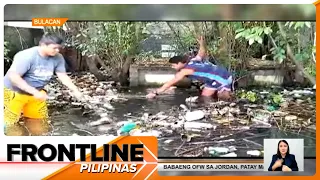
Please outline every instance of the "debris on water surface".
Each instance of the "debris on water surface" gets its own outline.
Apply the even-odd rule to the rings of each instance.
[[[141,134],[142,132],[142,130],[140,129],[133,129],[129,131],[129,133],[128,131],[129,135],[133,136],[137,136]]]
[[[162,133],[158,131],[154,130],[143,132],[142,130],[138,129],[134,129],[132,130],[128,133],[132,136],[153,136],[157,137],[161,136]]]
[[[279,111],[273,111],[272,114],[273,112],[273,116],[278,117],[283,117],[287,115],[288,113],[287,112]]]
[[[204,148],[204,151],[214,151],[218,153],[228,153],[229,152],[229,148],[221,147],[207,147],[209,148]]]
[[[98,130],[102,132],[109,132],[114,129],[112,128],[114,127],[108,126],[98,126]]]
[[[166,121],[160,120],[161,121],[156,121],[152,122],[152,125],[155,126],[167,127],[174,126],[173,124]],[[180,126],[178,125],[178,127],[182,127]],[[182,123],[181,124],[182,126]]]
[[[100,119],[99,120],[88,123],[89,126],[96,126],[108,123],[111,123],[113,121],[111,119],[107,117],[104,117]]]
[[[269,92],[267,91],[264,91],[260,92],[260,94],[269,94]]]
[[[291,96],[292,94],[297,95],[302,95],[300,94],[305,95],[312,95],[315,93],[309,90],[294,90],[289,93]]]
[[[219,114],[219,112],[218,111],[214,109],[215,110],[212,110],[211,114],[213,117],[217,117]]]
[[[267,107],[267,110],[270,111],[274,111],[278,109],[280,107],[270,105],[270,106]]]
[[[209,123],[197,122],[185,122],[184,125],[184,129],[188,130],[197,129],[215,129],[216,126],[213,125]]]
[[[294,115],[287,115],[289,116],[285,116],[285,120],[287,121],[291,121],[299,119],[298,118],[298,117]]]
[[[83,103],[75,101],[68,92],[65,87],[57,83],[53,84],[50,91],[53,98],[48,100],[49,106],[68,109],[68,107],[81,109],[83,114],[90,120],[79,122],[77,128],[94,128],[89,130],[95,135],[106,135],[111,134],[115,135],[124,134],[136,136],[137,135],[145,136],[149,135],[163,138],[164,142],[163,148],[172,151],[176,150],[180,143],[185,143],[180,150],[186,153],[180,153],[176,156],[193,157],[202,156],[204,147],[220,147],[228,149],[228,152],[219,153],[215,152],[217,157],[235,157],[240,156],[242,149],[249,156],[254,156],[260,151],[259,146],[249,142],[254,140],[249,138],[260,136],[260,131],[264,132],[271,128],[285,129],[285,131],[298,130],[303,132],[303,128],[311,130],[315,130],[315,95],[314,90],[293,90],[289,89],[275,92],[269,89],[261,91],[261,90],[250,89],[250,93],[244,91],[242,101],[238,100],[234,102],[228,102],[220,101],[203,104],[197,96],[185,99],[186,105],[177,106],[151,114],[146,104],[141,105],[142,112],[134,112],[132,111],[124,112],[123,118],[119,117],[113,118],[114,111],[110,111],[118,104],[113,104],[118,102],[127,100],[128,96],[124,96],[114,89],[114,83],[106,82],[97,82],[92,75],[86,75],[82,78],[72,77],[83,93],[86,97],[90,97],[91,103]],[[255,153],[250,153],[250,148],[258,148]],[[55,113],[54,117],[62,114]],[[233,150],[228,146],[233,146],[235,150]],[[58,109],[53,112],[62,112]],[[242,97],[237,96],[239,100]],[[245,138],[250,141],[244,141]],[[121,104],[121,107],[126,104]]]
[[[236,103],[230,103],[230,107],[233,107],[237,105]]]
[[[192,138],[197,137],[201,137],[201,135],[199,134],[182,134],[181,137],[182,141],[190,142],[192,139]]]
[[[205,116],[204,112],[200,110],[195,110],[197,111],[191,111],[191,112],[189,111],[187,112],[185,117],[186,119],[186,121],[192,121],[199,120],[205,117]]]
[[[179,106],[185,111],[189,111],[189,110],[186,105],[182,104]]]
[[[110,110],[115,110],[115,109],[110,103],[106,102],[105,102],[103,106],[104,107]]]
[[[168,144],[174,141],[170,139],[167,140],[163,142],[166,144]]]
[[[237,157],[237,154],[235,152],[237,149],[233,146],[229,146],[231,147],[206,147],[204,148],[204,152],[208,152],[211,156],[220,157]]]
[[[192,103],[197,102],[199,97],[197,96],[193,97],[186,98],[186,102],[188,103]]]
[[[227,107],[225,107],[222,109],[218,111],[220,115],[225,115],[228,111],[229,113],[230,108],[229,110],[229,107],[225,106]]]
[[[100,116],[101,118],[108,117],[108,113],[101,113]]]
[[[315,125],[311,125],[311,126],[306,127],[313,130],[316,130],[316,126]]]
[[[232,146],[227,147],[229,148],[229,152],[232,152],[237,151],[236,147]]]
[[[171,126],[173,129],[182,128],[185,122],[183,121],[185,120],[182,120],[174,122]]]
[[[75,106],[81,106],[82,104],[83,103],[75,102],[70,103]]]
[[[144,113],[142,117],[141,118],[142,121],[147,122],[148,120],[149,114],[148,113]]]
[[[247,154],[251,156],[260,156],[261,154],[261,152],[257,150],[250,150],[252,151],[247,151]]]
[[[125,124],[118,130],[118,135],[125,134],[125,133],[129,133],[129,132],[137,127],[137,124],[133,122],[129,122]]]
[[[116,127],[120,127],[119,128],[123,126],[128,123],[132,123],[129,121],[121,121],[116,123]]]
[[[220,143],[233,142],[236,140],[234,139],[226,139],[228,140],[223,140],[217,141]]]
[[[231,153],[229,153],[224,155],[220,155],[220,157],[237,157],[237,154],[233,152]]]

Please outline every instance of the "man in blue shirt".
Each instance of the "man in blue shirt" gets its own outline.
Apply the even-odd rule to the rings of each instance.
[[[71,90],[74,96],[80,100],[83,99],[83,95],[68,76],[65,69],[65,61],[63,57],[59,52],[62,43],[62,39],[52,34],[45,34],[40,41],[39,45],[19,52],[15,55],[11,66],[4,78],[4,123],[6,127],[6,135],[21,135],[20,128],[16,128],[17,123],[20,119],[22,113],[25,118],[25,124],[29,131],[34,135],[40,135],[47,130],[48,114],[46,100],[48,97],[44,88],[48,83],[53,75],[56,74],[60,81]]]
[[[193,80],[197,80],[203,82],[205,85],[202,91],[201,95],[207,97],[211,97],[217,93],[218,98],[222,100],[226,100],[226,101],[231,99],[231,88],[233,79],[231,73],[229,72],[223,67],[218,66],[204,60],[206,53],[203,37],[198,40],[200,47],[198,54],[193,58],[187,55],[183,56],[176,56],[172,57],[169,61],[174,69],[178,71],[174,79],[171,80],[166,83],[160,88],[148,94],[146,98],[153,98],[159,94],[162,93],[175,84],[180,81],[185,77],[188,77]]]

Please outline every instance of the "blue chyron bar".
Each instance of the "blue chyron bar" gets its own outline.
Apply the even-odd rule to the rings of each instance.
[[[203,4],[181,5],[159,5],[155,4],[145,5],[133,5],[124,4],[120,5],[98,4],[85,5],[67,4],[7,4],[4,8],[4,21],[29,21],[35,17],[67,17],[73,21],[223,21],[248,21],[246,20],[255,21],[315,21],[316,15],[316,10],[314,4],[230,4],[223,5],[219,4]]]

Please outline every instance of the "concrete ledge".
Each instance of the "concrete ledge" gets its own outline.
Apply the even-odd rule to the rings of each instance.
[[[284,76],[283,71],[274,69],[275,70],[260,70],[252,71],[252,76],[254,81],[253,84],[256,85],[282,85],[284,80]]]
[[[176,71],[170,67],[168,66],[153,66],[147,67],[134,65],[130,67],[130,86],[148,86],[161,85],[170,80],[175,76]],[[191,81],[187,78],[186,78],[176,84],[179,87],[187,87],[191,86]]]
[[[176,72],[175,70],[168,66],[150,65],[152,66],[134,65],[130,67],[130,86],[152,86],[156,85],[158,86],[163,84],[173,78]],[[277,85],[281,86],[284,82],[284,74],[285,74],[282,70],[278,69],[266,69],[260,70],[251,70],[249,76],[240,80],[243,82],[237,82],[241,86],[257,85],[264,86],[273,85]],[[191,87],[191,79],[186,78],[177,84],[178,87]]]

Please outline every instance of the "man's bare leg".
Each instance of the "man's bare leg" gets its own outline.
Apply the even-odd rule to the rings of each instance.
[[[29,130],[29,133],[33,136],[41,136],[46,135],[47,132],[48,134],[49,128],[49,122],[48,109],[47,105],[45,101],[38,100],[33,98],[24,108],[24,113],[23,111],[24,117],[24,123],[25,127]]]
[[[212,101],[217,99],[217,90],[205,87],[204,87],[202,91],[201,96],[200,98],[203,103],[208,103],[212,102]]]
[[[204,87],[202,91],[201,96],[206,97],[213,97],[216,93],[217,91],[215,89],[211,89],[206,87]]]
[[[26,128],[21,125],[17,123],[16,124],[10,125],[5,127],[5,132],[4,132],[6,136],[28,136],[29,134]]]
[[[49,124],[47,120],[37,119],[25,118],[24,123],[25,126],[28,130],[30,134],[30,135],[35,136],[41,136],[46,135],[49,131]]]
[[[226,91],[219,92],[217,93],[218,97],[219,100],[226,101],[232,101],[233,99],[233,95],[231,91],[224,90]]]

